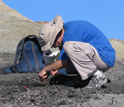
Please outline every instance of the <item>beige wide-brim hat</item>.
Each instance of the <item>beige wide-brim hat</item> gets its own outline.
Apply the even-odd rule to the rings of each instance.
[[[63,26],[63,20],[61,16],[57,15],[52,21],[46,24],[44,24],[41,28],[39,35],[43,43],[43,46],[41,48],[42,51],[45,51],[51,48],[55,40],[58,33],[62,30]]]

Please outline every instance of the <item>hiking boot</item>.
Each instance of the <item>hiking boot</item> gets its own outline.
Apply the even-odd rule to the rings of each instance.
[[[101,74],[100,73],[94,74],[90,81],[86,87],[87,88],[100,88],[106,84],[108,80],[105,75],[104,75],[102,71],[101,72],[100,70]],[[99,74],[101,75],[98,75]]]

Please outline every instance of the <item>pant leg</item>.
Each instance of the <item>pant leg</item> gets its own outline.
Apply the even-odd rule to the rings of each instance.
[[[74,66],[72,62],[70,62],[70,63],[65,69],[67,74],[78,74],[78,73]]]
[[[69,41],[65,43],[64,46],[63,46],[66,53],[70,59],[77,71],[81,77],[83,81],[84,80],[86,79],[95,73],[98,68],[102,69],[105,68],[106,68],[106,64],[101,60],[100,59],[100,58],[97,51],[96,50],[93,46],[87,43],[81,42]],[[104,65],[102,68],[103,63]]]
[[[109,66],[103,61],[102,60],[99,55],[96,49],[92,46],[92,48],[94,51],[93,63],[96,65],[98,70],[105,72],[106,71],[111,67]]]

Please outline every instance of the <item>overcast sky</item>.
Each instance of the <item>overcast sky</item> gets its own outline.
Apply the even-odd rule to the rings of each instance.
[[[65,22],[75,20],[84,20],[88,21],[92,23],[96,26],[105,34],[108,39],[110,39],[114,38],[124,40],[124,0],[2,0],[5,4],[12,8],[16,10],[23,15],[28,18],[34,21],[46,21],[50,22],[56,15],[61,15],[64,21]]]

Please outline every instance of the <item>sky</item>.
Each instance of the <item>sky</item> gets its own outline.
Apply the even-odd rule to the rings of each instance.
[[[80,20],[84,20],[89,22],[93,24],[98,28],[105,34],[108,39],[113,39],[113,38],[117,39],[124,40],[124,0],[2,0],[5,4],[14,9],[24,16],[36,22],[37,21],[45,21],[50,22],[56,15],[60,15],[63,18],[64,22],[65,23],[69,21]]]

